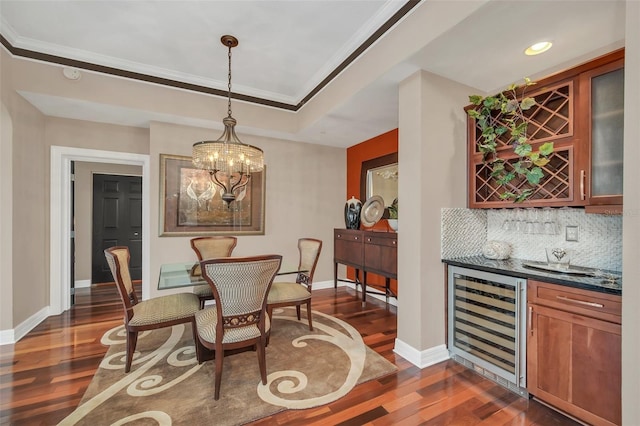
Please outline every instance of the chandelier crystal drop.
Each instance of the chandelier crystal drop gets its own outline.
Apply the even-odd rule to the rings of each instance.
[[[225,34],[221,39],[222,44],[228,47],[228,116],[223,119],[224,132],[216,141],[203,141],[193,144],[192,161],[194,167],[208,171],[213,183],[223,190],[222,198],[229,206],[243,189],[250,181],[252,173],[262,171],[264,167],[264,157],[262,149],[244,143],[236,136],[235,128],[237,121],[232,117],[231,104],[231,49],[239,44],[235,37]]]

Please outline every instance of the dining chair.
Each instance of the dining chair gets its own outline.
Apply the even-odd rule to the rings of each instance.
[[[194,314],[201,309],[198,297],[192,293],[181,293],[163,296],[146,300],[139,300],[133,286],[129,271],[130,253],[127,246],[115,246],[104,250],[105,255],[122,301],[124,310],[124,323],[126,331],[126,355],[125,374],[130,371],[139,331],[158,329],[184,323],[191,323],[194,341],[197,347],[195,320]]]
[[[282,255],[262,255],[260,256],[210,259],[201,261],[203,276],[211,287],[216,303],[196,313],[196,327],[199,344],[195,350],[200,364],[204,361],[204,348],[215,351],[215,378],[214,399],[219,400],[224,354],[225,350],[238,349],[252,347],[256,348],[262,384],[266,384],[266,366],[265,347],[271,326],[269,317],[266,312],[266,299],[276,273],[280,267]]]
[[[299,321],[301,318],[301,305],[306,303],[307,317],[310,331],[313,331],[311,308],[311,292],[314,272],[321,252],[322,244],[321,240],[310,238],[302,238],[298,240],[299,262],[296,282],[274,282],[269,293],[267,302],[269,318],[271,317],[273,308],[288,306],[296,306],[297,316]]]
[[[232,236],[211,236],[209,237],[197,237],[190,240],[191,247],[195,252],[199,261],[192,269],[191,274],[194,276],[202,275],[199,262],[203,260],[222,257],[230,257],[237,243],[237,238]],[[205,301],[214,299],[210,286],[207,284],[195,286],[193,291],[200,298],[201,309],[204,308]]]

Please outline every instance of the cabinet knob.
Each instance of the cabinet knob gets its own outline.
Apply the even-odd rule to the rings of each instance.
[[[343,236],[341,234],[337,234],[337,237],[340,238]]]
[[[358,237],[354,237],[355,240],[358,240]]]
[[[396,243],[395,239],[392,243],[394,246]]]
[[[370,242],[371,242],[371,238],[367,238],[367,241]]]

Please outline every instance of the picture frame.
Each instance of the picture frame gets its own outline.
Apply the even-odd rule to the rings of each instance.
[[[167,154],[160,154],[160,236],[199,236],[222,235],[264,235],[265,211],[265,181],[266,167],[260,172],[252,173],[249,183],[237,194],[238,198],[227,205],[221,198],[221,188],[214,184],[208,171],[193,167],[191,157]]]

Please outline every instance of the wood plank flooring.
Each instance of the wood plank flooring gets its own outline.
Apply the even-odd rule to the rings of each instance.
[[[393,352],[396,335],[396,308],[370,298],[364,308],[353,290],[342,287],[335,291],[331,289],[314,291],[313,309],[340,318],[358,329],[367,345],[398,366],[397,373],[356,387],[352,392],[334,403],[307,410],[290,410],[256,421],[254,425],[468,425],[578,425],[574,421],[532,400],[523,399],[452,361],[448,361],[420,370]],[[113,284],[102,284],[89,289],[78,289],[76,306],[61,315],[48,318],[15,345],[0,346],[0,424],[19,425],[54,425],[73,411],[81,399],[107,349],[100,342],[101,335],[122,322],[122,308]]]

